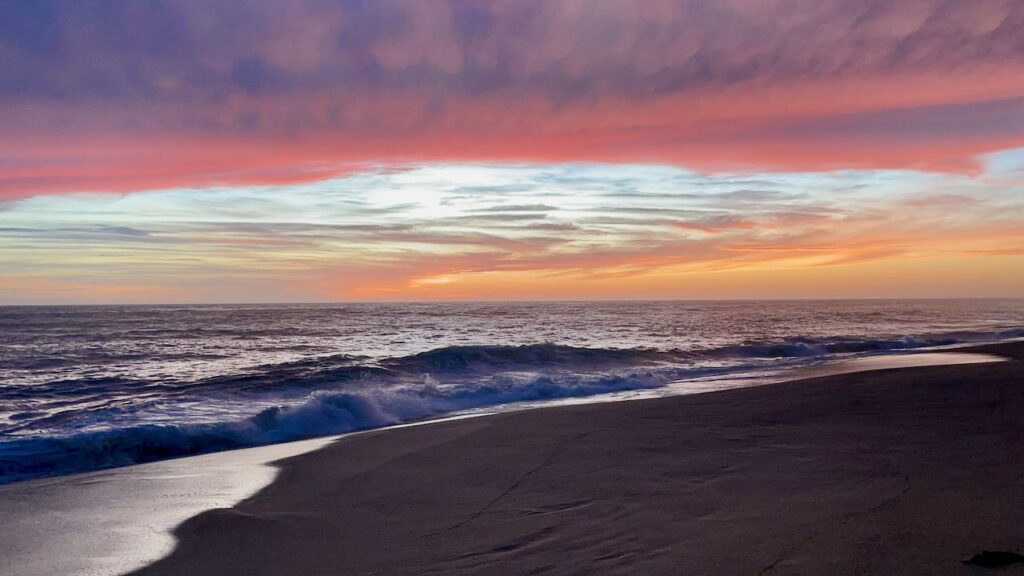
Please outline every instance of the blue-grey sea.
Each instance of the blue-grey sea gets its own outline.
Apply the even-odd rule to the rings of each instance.
[[[0,307],[0,483],[376,427],[463,412],[659,388],[686,380],[795,367],[854,357],[1024,337],[1024,300],[870,300],[861,301],[432,303],[269,305]]]

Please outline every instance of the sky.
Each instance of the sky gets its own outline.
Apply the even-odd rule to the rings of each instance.
[[[1010,0],[281,0],[78,1],[16,0],[0,3],[0,304],[345,301],[349,300],[976,297],[1024,297],[1024,33],[1024,4]]]

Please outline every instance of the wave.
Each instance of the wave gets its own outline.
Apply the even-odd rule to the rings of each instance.
[[[943,334],[876,339],[852,337],[813,338],[795,337],[775,342],[748,341],[739,344],[692,350],[662,350],[651,348],[590,348],[547,343],[520,345],[472,345],[444,347],[415,354],[380,359],[344,354],[334,354],[275,364],[256,366],[245,372],[182,382],[171,380],[151,382],[113,376],[56,380],[26,388],[15,383],[0,383],[0,399],[53,395],[66,396],[89,395],[109,389],[179,392],[190,391],[241,390],[274,392],[284,387],[315,389],[347,382],[364,381],[398,382],[430,374],[438,378],[480,376],[507,371],[557,370],[569,372],[624,367],[676,364],[694,365],[710,360],[735,360],[793,358],[891,351],[1018,338],[1024,337],[1024,327],[1000,331],[982,332],[954,332]],[[173,359],[202,358],[206,356],[185,356],[178,354]]]
[[[606,366],[648,364],[654,362],[678,361],[684,354],[677,351],[666,352],[648,348],[619,349],[615,348],[589,348],[547,343],[515,346],[503,345],[476,345],[444,347],[408,356],[387,359],[381,362],[382,366],[405,372],[416,371],[451,373],[470,371],[482,371],[548,368],[573,368],[581,366]]]
[[[570,398],[664,386],[666,380],[651,373],[640,373],[623,376],[604,375],[592,376],[573,375],[560,378],[545,376],[522,379],[508,377],[487,385],[442,387],[428,376],[420,386],[370,389],[351,392],[315,391],[302,403],[269,407],[248,418],[214,423],[141,425],[109,430],[81,432],[59,437],[24,437],[0,443],[0,483],[141,463],[176,457],[381,427],[460,411],[513,403]]]
[[[777,343],[747,342],[739,345],[727,346],[704,350],[700,352],[710,357],[737,358],[774,358],[823,356],[834,354],[849,354],[894,351],[1006,340],[1024,337],[1024,328],[998,331],[983,331],[973,332],[963,331],[939,334],[884,338],[859,338],[853,337],[813,338],[795,337]]]
[[[777,342],[748,342],[699,350],[661,350],[649,348],[589,348],[555,344],[450,346],[411,355],[379,359],[341,354],[255,367],[249,372],[187,382],[150,382],[113,377],[57,381],[37,386],[0,385],[0,399],[25,406],[23,410],[7,414],[7,423],[0,426],[0,483],[140,463],[169,458],[379,427],[463,411],[520,402],[553,400],[659,387],[692,376],[799,364],[834,355],[855,355],[1024,337],[1024,328],[992,332],[963,332],[887,338],[792,338]],[[183,406],[202,404],[204,421],[164,423],[180,400]],[[175,411],[184,418],[194,417],[186,406]]]
[[[847,354],[871,352],[880,352],[929,347],[953,345],[961,342],[953,338],[921,340],[909,338],[894,340],[881,340],[819,341],[796,339],[783,343],[749,343],[741,345],[723,347],[706,351],[707,356],[729,358],[795,358],[821,356],[832,354]]]
[[[1020,338],[1024,338],[1024,327],[1000,331],[966,332],[884,338],[837,337],[825,338],[794,337],[777,342],[748,341],[740,344],[693,350],[660,350],[652,348],[585,348],[548,343],[516,346],[488,345],[444,347],[417,354],[382,360],[380,365],[394,370],[454,373],[471,371],[480,372],[521,368],[550,368],[571,369],[579,367],[647,365],[669,363],[692,363],[707,359],[754,359],[791,358],[904,350]]]

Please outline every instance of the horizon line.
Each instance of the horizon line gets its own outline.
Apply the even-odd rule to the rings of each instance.
[[[678,298],[624,299],[617,298],[599,299],[460,299],[438,300],[346,300],[324,301],[273,301],[251,302],[162,302],[146,303],[142,302],[120,303],[111,302],[105,303],[0,303],[0,308],[33,307],[144,307],[206,306],[311,306],[393,304],[533,304],[556,303],[665,303],[688,302],[826,302],[855,301],[951,301],[1024,300],[1024,296],[978,296],[956,297],[931,296],[905,297],[871,296],[873,297],[805,297],[725,298]]]

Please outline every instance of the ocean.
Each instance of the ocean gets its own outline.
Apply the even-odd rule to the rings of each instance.
[[[733,386],[738,378],[756,384],[758,374],[858,357],[1024,337],[1024,300],[866,300],[862,301],[746,301],[447,303],[389,303],[264,305],[0,307],[0,483],[379,427],[427,418],[588,399],[602,399],[631,391],[632,397]],[[695,388],[678,387],[689,380],[703,384]]]

